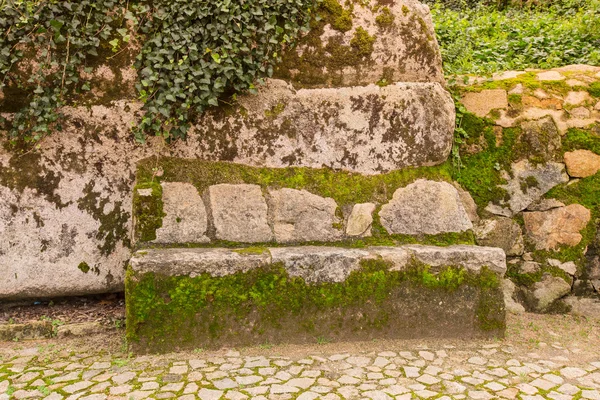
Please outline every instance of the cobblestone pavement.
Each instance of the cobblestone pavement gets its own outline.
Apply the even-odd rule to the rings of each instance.
[[[510,316],[507,339],[491,341],[382,341],[351,343],[325,343],[323,338],[313,345],[293,346],[271,346],[213,351],[198,349],[188,353],[142,356],[128,355],[122,340],[122,331],[80,339],[0,344],[0,399],[42,398],[49,399],[117,399],[171,398],[188,399],[363,399],[523,399],[600,399],[600,323],[567,316],[543,316],[528,314],[521,316]]]

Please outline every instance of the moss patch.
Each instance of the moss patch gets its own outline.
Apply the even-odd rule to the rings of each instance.
[[[367,176],[355,173],[322,169],[292,167],[288,168],[267,168],[251,167],[238,164],[174,158],[144,159],[138,164],[137,175],[137,183],[134,195],[134,214],[136,226],[136,237],[138,242],[147,242],[156,239],[155,230],[162,225],[162,203],[151,204],[161,199],[162,194],[161,182],[185,182],[193,184],[201,195],[211,185],[226,183],[235,184],[255,184],[261,186],[264,192],[269,189],[289,188],[308,191],[319,196],[334,198],[340,210],[347,209],[355,204],[370,202],[378,204],[386,204],[391,199],[396,189],[403,187],[420,178],[438,181],[451,181],[450,165],[446,164],[434,167],[415,168],[395,171],[386,174]],[[435,245],[474,244],[474,239],[471,232],[413,236],[407,235],[389,235],[381,225],[376,209],[372,228],[373,236],[368,238],[347,240],[328,244],[336,246],[361,247],[376,245],[392,245],[418,243]],[[214,241],[209,244],[189,244],[195,247],[238,247],[240,243],[232,243],[221,241]],[[152,196],[139,196],[138,189],[151,189]],[[158,166],[163,172],[160,177],[156,177],[155,170]],[[308,243],[318,245],[324,243]],[[273,245],[271,242],[263,245]]]
[[[281,264],[223,277],[214,277],[204,274],[192,278],[185,276],[168,277],[150,273],[139,277],[129,269],[126,280],[127,302],[127,338],[138,351],[169,351],[182,348],[205,347],[216,347],[225,343],[233,345],[286,342],[314,342],[319,337],[356,340],[376,337],[447,336],[494,336],[502,334],[504,327],[504,311],[496,275],[486,269],[476,275],[459,268],[448,267],[433,275],[426,266],[416,265],[404,271],[389,271],[389,264],[379,259],[363,262],[360,269],[351,273],[345,282],[308,285],[300,278],[290,277]],[[476,313],[470,305],[474,303]]]

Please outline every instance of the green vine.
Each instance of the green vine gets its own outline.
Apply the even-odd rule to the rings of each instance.
[[[18,105],[11,124],[10,134],[12,141],[36,142],[54,130],[61,130],[59,109],[67,103],[67,98],[75,98],[91,89],[90,81],[83,78],[92,71],[92,65],[97,62],[102,44],[127,35],[125,24],[125,11],[120,2],[112,0],[98,1],[85,0],[79,1],[48,1],[0,0],[0,88],[6,97]],[[24,92],[23,99],[10,95]]]
[[[138,71],[137,91],[146,111],[134,131],[138,140],[143,141],[146,134],[159,135],[169,139],[185,137],[194,116],[236,94],[245,91],[254,92],[265,77],[270,77],[283,49],[292,46],[302,31],[306,31],[318,0],[140,0],[128,2],[107,1],[78,1],[0,0],[0,87],[5,99],[0,98],[0,105],[9,98],[15,115],[8,125],[12,140],[35,143],[51,132],[62,130],[60,107],[74,103],[94,87],[89,78],[95,66],[104,63],[116,53],[127,50],[129,42],[141,43],[139,51],[134,45],[133,51],[139,52],[134,66]]]

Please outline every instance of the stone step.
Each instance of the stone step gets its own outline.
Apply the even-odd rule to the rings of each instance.
[[[506,259],[503,249],[463,245],[444,247],[407,245],[396,247],[351,248],[314,246],[227,249],[223,248],[179,248],[149,249],[138,251],[131,259],[126,281],[127,315],[127,335],[134,349],[139,352],[159,352],[195,348],[254,345],[269,343],[312,343],[322,340],[362,340],[404,338],[438,338],[501,337],[504,332],[504,303],[500,283],[506,271]]]

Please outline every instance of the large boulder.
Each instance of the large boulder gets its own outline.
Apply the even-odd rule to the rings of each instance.
[[[177,152],[188,153],[191,149],[198,158],[236,162],[249,165],[275,167],[299,166],[319,168],[326,167],[349,170],[366,174],[375,174],[412,166],[436,165],[445,162],[452,147],[455,113],[454,104],[448,92],[438,83],[398,83],[383,87],[375,86],[296,90],[285,81],[269,80],[256,96],[240,96],[236,104],[225,110],[221,109],[205,113],[191,131],[187,143],[176,146]]]
[[[580,231],[586,227],[591,217],[591,211],[579,204],[571,204],[571,205],[542,212],[527,212],[523,213],[527,238],[535,244],[536,249],[543,250],[555,250],[559,245],[575,246],[581,241],[582,237]]]
[[[446,182],[439,182],[421,179],[414,182],[405,187],[396,190],[391,201],[381,207],[379,214],[383,227],[391,234],[408,234],[412,235],[425,234],[437,234],[449,232],[461,232],[471,230],[473,226],[455,187]]]

